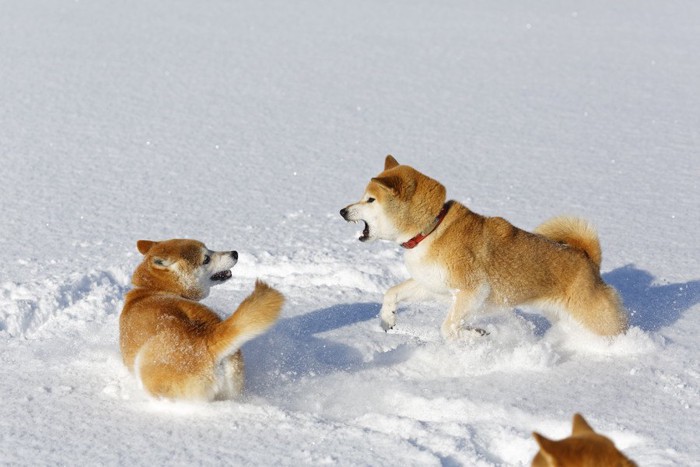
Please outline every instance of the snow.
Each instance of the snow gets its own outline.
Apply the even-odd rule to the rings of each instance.
[[[158,464],[524,465],[536,454],[532,430],[557,439],[569,434],[571,415],[577,411],[641,465],[694,465],[700,461],[695,429],[700,422],[700,316],[700,91],[700,5],[693,1],[483,2],[210,1],[9,0],[0,4],[0,155],[2,162],[0,245],[0,365],[0,464]],[[604,278],[620,291],[631,314],[632,330],[612,341],[590,336],[564,322],[553,326],[530,309],[479,319],[490,334],[447,343],[438,336],[445,305],[422,303],[400,307],[396,331],[383,333],[377,316],[384,290],[408,277],[399,247],[386,243],[360,244],[355,226],[344,224],[337,210],[359,198],[368,179],[380,170],[387,152],[445,183],[449,195],[483,214],[502,216],[529,230],[554,214],[575,214],[593,222],[602,237]],[[244,346],[248,375],[244,400],[189,405],[148,399],[122,365],[117,343],[122,299],[139,258],[136,239],[198,238],[214,249],[237,249],[241,255],[232,280],[216,289],[205,302],[226,316],[262,277],[284,292],[289,300],[275,329]]]

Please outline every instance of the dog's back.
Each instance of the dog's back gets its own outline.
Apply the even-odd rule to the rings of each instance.
[[[587,222],[579,219],[563,217],[553,219],[543,224],[533,233],[517,228],[503,218],[482,216],[453,201],[449,213],[444,223],[448,227],[432,246],[433,253],[442,264],[446,264],[456,278],[468,277],[470,281],[488,283],[490,292],[486,302],[493,307],[528,305],[540,307],[556,313],[565,312],[592,331],[600,335],[615,335],[627,329],[627,316],[616,291],[603,282],[599,272],[601,255],[597,234]]]

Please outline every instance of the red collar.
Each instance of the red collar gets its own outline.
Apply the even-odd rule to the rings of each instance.
[[[402,247],[408,249],[412,249],[415,247],[434,231],[435,231],[440,224],[443,220],[446,215],[449,208],[448,202],[447,204],[446,202],[439,214],[427,228],[412,238],[405,242],[400,244]]]

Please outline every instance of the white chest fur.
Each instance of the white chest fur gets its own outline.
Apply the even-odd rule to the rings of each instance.
[[[426,289],[437,294],[448,294],[450,291],[448,285],[446,272],[442,266],[435,261],[435,259],[430,257],[428,245],[424,242],[413,249],[409,250],[405,253],[405,264],[412,278],[418,282]]]

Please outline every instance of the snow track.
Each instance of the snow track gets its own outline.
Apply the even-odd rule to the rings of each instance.
[[[63,282],[49,279],[36,283],[23,284],[11,283],[0,284],[0,333],[16,338],[31,338],[41,334],[45,336],[60,334],[68,328],[81,329],[87,323],[96,322],[103,325],[108,316],[118,314],[121,309],[123,296],[130,281],[129,277],[121,271],[93,271],[85,275],[73,274]]]

